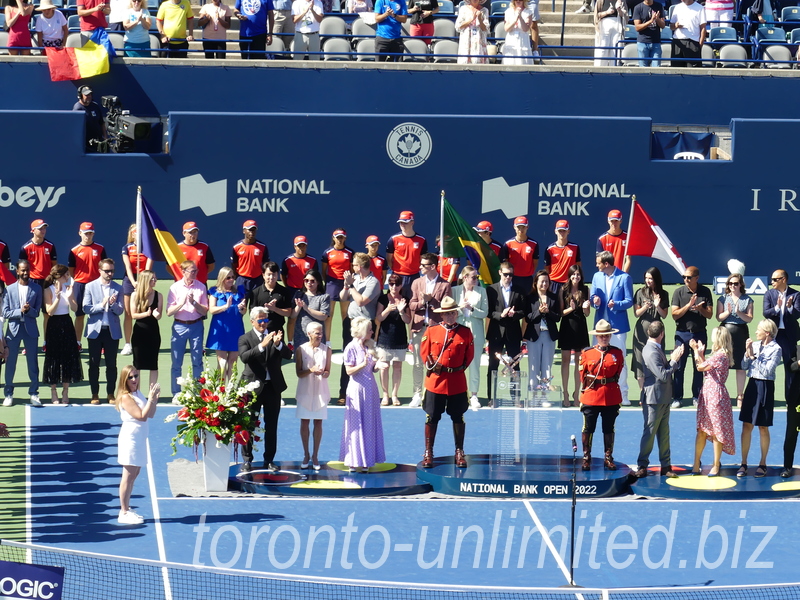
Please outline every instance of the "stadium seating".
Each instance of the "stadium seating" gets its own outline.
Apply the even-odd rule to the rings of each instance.
[[[403,62],[428,62],[429,58],[429,51],[428,46],[423,39],[419,39],[412,38],[404,40],[405,53],[403,57]]]
[[[800,29],[796,29],[791,31],[790,38],[790,43],[793,44],[800,44]]]
[[[5,28],[5,16],[3,12],[0,12],[0,29],[4,30]]]
[[[792,60],[793,60],[791,52],[788,45],[771,44],[763,48],[762,59],[764,60],[781,61],[772,64],[768,63],[760,65],[763,67],[769,68],[790,69],[793,67]]]
[[[156,58],[162,58],[166,55],[160,51],[161,47],[160,37],[156,34],[150,33],[149,38],[150,45],[151,51],[151,57]]]
[[[455,24],[452,20],[443,18],[434,19],[434,36],[444,38],[455,38],[456,36]]]
[[[625,27],[623,39],[626,40],[637,40],[637,33],[634,25],[628,23]]]
[[[290,60],[292,56],[285,54],[286,50],[286,46],[284,40],[277,36],[272,36],[272,43],[266,47],[266,52],[273,53],[278,60]]]
[[[361,39],[356,46],[356,51],[358,54],[356,61],[376,61],[375,52],[375,39]]]
[[[782,9],[781,16],[782,26],[786,32],[790,32],[800,28],[800,7],[796,6],[786,6]]]
[[[436,42],[433,47],[434,63],[453,63],[457,62],[458,45],[457,42],[449,40],[442,40]],[[454,55],[452,56],[445,56],[447,55]]]
[[[4,31],[0,31],[0,55],[8,55],[8,50],[3,47],[8,46],[8,33]]]
[[[454,14],[455,10],[454,9],[454,3],[450,0],[438,0],[439,8],[439,14]]]
[[[322,49],[324,53],[323,60],[328,61],[345,61],[353,59],[351,58],[350,53],[352,49],[349,41],[343,38],[328,38],[323,42]]]
[[[80,31],[80,17],[77,15],[72,15],[67,18],[68,26],[69,31],[73,31],[76,32]],[[155,19],[152,20],[155,21]]]
[[[718,66],[725,68],[748,68],[747,52],[744,47],[738,44],[726,44],[721,47],[719,57],[721,62],[717,63]]]
[[[635,43],[628,43],[623,46],[621,58],[622,66],[631,67],[638,66],[638,52],[637,47]]]
[[[710,29],[708,36],[708,42],[712,44],[729,43],[738,41],[738,36],[736,30],[731,27],[714,27]]]
[[[506,35],[505,26],[504,21],[499,21],[494,27],[494,38],[499,39],[505,39]]]
[[[670,27],[666,25],[661,31],[661,41],[663,42],[667,41],[671,41],[673,37],[673,33]]]
[[[345,20],[343,18],[336,16],[325,16],[320,23],[320,33],[321,43],[324,43],[327,38],[331,36],[343,36],[347,34],[347,28]]]
[[[490,7],[490,15],[495,16],[502,16],[505,12],[509,5],[509,0],[492,0]]]
[[[753,57],[757,59],[762,59],[765,47],[775,44],[787,44],[786,34],[783,29],[776,27],[765,27],[757,28],[753,42]]]
[[[354,48],[362,40],[375,37],[376,33],[376,29],[374,25],[369,25],[359,18],[353,21],[352,26],[352,34],[353,38],[352,41]]]

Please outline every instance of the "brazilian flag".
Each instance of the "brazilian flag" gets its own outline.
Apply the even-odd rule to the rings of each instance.
[[[444,206],[443,215],[443,239],[441,245],[442,257],[466,257],[479,274],[482,281],[487,285],[497,282],[499,278],[500,261],[494,251],[489,247],[472,227],[460,216],[446,199],[441,198]]]

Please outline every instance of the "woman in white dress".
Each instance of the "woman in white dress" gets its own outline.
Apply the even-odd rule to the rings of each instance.
[[[488,301],[485,289],[478,284],[478,274],[474,267],[466,264],[461,271],[458,285],[452,288],[452,295],[460,309],[458,322],[471,330],[474,340],[475,356],[469,367],[468,387],[470,396],[470,407],[474,410],[478,410],[480,406],[478,395],[480,380],[480,368],[481,356],[485,342],[485,320],[488,315]]]
[[[533,65],[530,31],[534,14],[526,7],[526,0],[513,0],[512,4],[506,9],[504,16],[504,24],[506,33],[502,51],[504,65]]]
[[[488,64],[487,49],[487,36],[489,28],[489,11],[481,6],[485,0],[468,0],[466,4],[460,6],[455,24],[456,31],[459,32],[458,59],[458,64]]]
[[[122,422],[118,438],[118,462],[122,467],[122,477],[119,490],[121,508],[117,522],[124,524],[141,524],[145,519],[130,509],[130,499],[133,486],[142,466],[147,465],[147,442],[149,427],[148,420],[155,415],[157,402],[160,394],[160,385],[157,383],[150,385],[149,396],[146,400],[139,389],[140,379],[139,371],[133,365],[127,365],[122,369],[117,387],[115,405],[120,414]]]
[[[323,343],[323,324],[318,322],[310,322],[305,329],[309,341],[299,346],[295,354],[296,360],[296,372],[298,379],[296,395],[296,416],[301,420],[300,433],[304,454],[301,469],[309,469],[309,462],[316,471],[321,468],[318,458],[318,454],[323,431],[322,423],[327,417],[327,406],[330,400],[330,394],[328,380],[330,372],[332,351],[329,345]],[[313,433],[313,452],[309,454],[310,420],[314,422]]]

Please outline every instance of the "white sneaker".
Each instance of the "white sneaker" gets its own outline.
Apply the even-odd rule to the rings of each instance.
[[[579,9],[574,12],[574,14],[585,14],[590,12],[590,8],[585,5],[582,5]]]
[[[422,404],[422,397],[419,393],[415,393],[412,398],[411,403],[410,401],[409,407],[414,408],[420,407]]]
[[[13,397],[11,396],[5,396],[5,398],[3,402],[3,406],[8,407],[12,406],[13,404]]]
[[[622,405],[625,406],[631,406],[631,402],[629,398],[626,396],[624,396],[622,401]]]
[[[30,404],[35,407],[41,407],[42,405],[38,395],[34,394],[30,396]]]
[[[681,408],[682,405],[680,400],[673,400],[670,407],[674,409]]]
[[[132,353],[132,347],[130,343],[125,343],[123,348],[121,352],[121,355],[131,355]]]
[[[473,411],[478,411],[481,407],[480,401],[479,400],[477,396],[473,394],[470,399],[469,401],[470,407]]]
[[[175,394],[172,399],[172,401],[171,401],[173,405],[182,405],[182,404],[179,398],[179,394]]]
[[[141,516],[132,511],[120,511],[118,518],[118,522],[122,524],[142,524],[144,520]]]
[[[281,407],[285,407],[286,405],[284,399],[281,398]]]

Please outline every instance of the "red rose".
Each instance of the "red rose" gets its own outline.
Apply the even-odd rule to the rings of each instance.
[[[254,438],[256,442],[260,442],[261,440],[262,439],[258,436],[254,436]]]
[[[238,404],[238,408],[240,408],[240,409],[245,407],[245,403],[243,402],[239,402]]]
[[[221,435],[219,434],[215,434],[216,441],[217,439],[218,441],[223,439]]]
[[[219,396],[217,395],[213,395],[212,398],[214,402],[219,402]]]
[[[204,377],[199,377],[197,381],[201,384],[205,384],[206,380]]]
[[[225,393],[225,387],[221,385],[219,389],[221,393]]]
[[[235,425],[234,427],[234,431],[237,432],[241,431],[242,430],[242,426],[240,425]]]
[[[194,412],[195,417],[200,418],[202,417],[204,410],[205,409],[196,409]]]
[[[218,403],[217,408],[219,412],[223,412],[225,410],[225,406],[223,404],[219,404]]]

